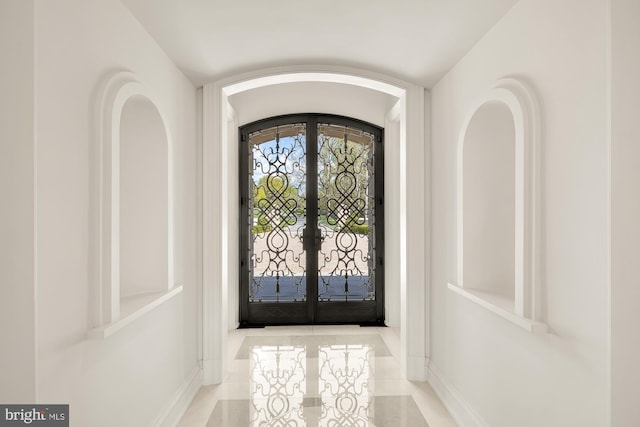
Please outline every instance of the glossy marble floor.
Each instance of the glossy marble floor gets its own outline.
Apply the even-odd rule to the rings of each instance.
[[[180,422],[179,427],[269,427],[273,426],[292,427],[312,426],[351,427],[455,427],[455,423],[427,383],[406,381],[401,377],[399,359],[399,331],[391,328],[362,328],[355,326],[301,326],[297,327],[273,327],[232,331],[228,338],[228,375],[221,385],[202,387]]]

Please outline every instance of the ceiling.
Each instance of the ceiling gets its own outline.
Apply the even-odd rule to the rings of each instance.
[[[275,66],[316,64],[349,66],[383,73],[427,87],[433,86],[518,0],[200,0],[121,0],[172,59],[197,85],[233,74]]]

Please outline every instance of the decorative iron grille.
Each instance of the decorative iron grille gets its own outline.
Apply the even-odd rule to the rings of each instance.
[[[383,146],[382,129],[354,119],[328,115],[307,114],[272,118],[247,125],[240,129],[241,257],[241,325],[308,323],[354,323],[383,324],[384,313],[383,258],[384,251],[383,226]]]
[[[323,242],[318,261],[318,300],[323,301],[352,300],[375,300],[375,266],[373,262],[375,254],[375,200],[374,171],[375,135],[357,129],[328,124],[318,124],[318,223],[321,229]]]
[[[288,301],[306,301],[306,258],[302,246],[302,232],[305,226],[306,145],[305,124],[290,124],[259,131],[248,135],[251,152],[249,163],[251,192],[252,196],[248,204],[251,221],[251,254],[250,259],[251,285],[249,291],[249,302]]]

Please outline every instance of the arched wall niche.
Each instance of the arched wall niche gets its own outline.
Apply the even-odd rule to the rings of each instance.
[[[173,211],[173,148],[168,123],[153,95],[131,72],[121,71],[110,76],[101,85],[96,106],[97,144],[94,157],[95,171],[94,182],[95,196],[93,214],[93,273],[95,284],[92,296],[95,315],[93,319],[94,328],[87,333],[90,338],[106,338],[150,310],[182,291],[182,286],[174,286],[173,263]]]
[[[515,126],[510,108],[502,102],[488,101],[478,108],[469,123],[465,133],[463,152],[463,227],[463,269],[459,284],[465,288],[502,296],[514,307],[516,281],[521,278],[516,276],[515,268],[516,260],[516,248],[515,215],[516,207],[515,144]]]
[[[457,278],[448,285],[450,289],[530,331],[543,331],[547,329],[541,319],[539,260],[539,148],[540,126],[539,104],[532,90],[523,82],[514,78],[500,79],[484,96],[477,99],[463,122],[458,142],[456,174],[457,182]]]
[[[141,95],[136,95],[128,98],[123,106],[120,123],[120,208],[119,257],[120,273],[119,280],[121,301],[146,293],[161,291],[170,286],[169,277],[168,213],[171,207],[168,198],[169,193],[168,168],[169,163],[167,134],[161,117],[155,105],[147,98]]]
[[[277,98],[283,88],[291,96],[297,87],[305,87],[301,96],[309,95],[310,87],[346,85],[349,93],[364,89],[378,92],[388,100],[394,100],[377,120],[362,116],[352,110],[317,111],[317,105],[312,106],[316,113],[333,113],[358,118],[382,125],[385,129],[385,231],[397,239],[397,250],[389,249],[390,238],[385,236],[385,283],[394,282],[398,288],[396,306],[401,338],[403,374],[411,380],[425,380],[429,349],[428,320],[425,310],[428,305],[428,229],[428,176],[425,172],[425,163],[429,163],[428,141],[425,145],[425,93],[424,88],[386,76],[350,68],[327,66],[294,66],[261,70],[203,85],[203,228],[201,342],[203,380],[205,384],[219,383],[225,375],[227,329],[235,327],[233,311],[233,292],[237,288],[239,265],[237,241],[239,193],[238,188],[237,128],[240,122],[260,118],[251,115],[256,112],[234,110],[254,94],[267,94]],[[289,112],[286,108],[281,110],[265,111],[262,118]],[[411,226],[411,239],[407,238],[407,228]],[[387,274],[395,275],[391,280]],[[390,137],[396,141],[390,144]]]

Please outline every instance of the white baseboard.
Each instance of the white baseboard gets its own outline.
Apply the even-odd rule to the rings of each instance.
[[[427,380],[431,386],[460,427],[488,427],[488,425],[471,407],[456,388],[447,382],[437,368],[430,361],[428,369],[428,376]]]
[[[191,372],[180,387],[174,394],[157,419],[152,425],[155,427],[176,427],[202,385],[202,374],[200,369],[197,365]]]

